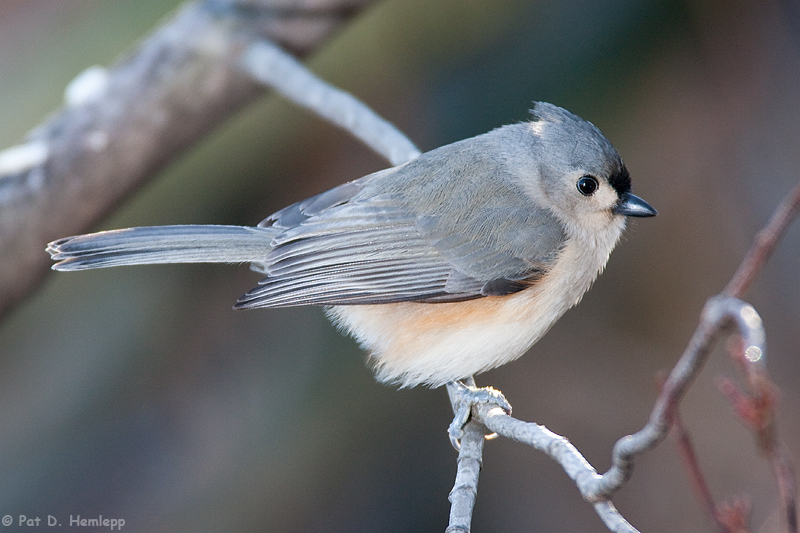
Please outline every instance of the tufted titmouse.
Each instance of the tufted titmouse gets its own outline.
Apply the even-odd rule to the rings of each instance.
[[[595,126],[552,104],[535,103],[532,121],[508,126],[427,152],[410,162],[360,178],[280,210],[255,227],[192,225],[132,228],[64,238],[48,245],[57,270],[77,270],[123,265],[166,263],[248,263],[267,277],[237,301],[236,309],[314,304],[326,306],[329,317],[368,349],[378,380],[406,386],[437,386],[482,372],[518,358],[540,338],[564,312],[578,302],[604,266],[624,227],[626,216],[649,217],[657,214],[649,204],[632,194],[629,174],[616,150]]]

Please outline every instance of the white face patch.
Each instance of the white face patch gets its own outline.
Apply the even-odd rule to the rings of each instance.
[[[608,212],[619,202],[619,195],[604,179],[598,179],[599,185],[598,189],[591,196],[584,196],[585,202],[578,202],[577,209],[587,216],[600,212]]]
[[[615,219],[620,218],[613,215],[611,211],[619,200],[618,194],[604,178],[594,176],[590,173],[583,170],[576,170],[562,177],[558,182],[556,187],[551,187],[547,192],[548,207],[566,227],[581,233],[585,231],[600,231],[610,226]],[[583,194],[578,186],[579,181],[586,177],[593,177],[597,183],[597,189],[590,194]]]

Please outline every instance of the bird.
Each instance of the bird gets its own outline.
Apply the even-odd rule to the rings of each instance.
[[[343,184],[277,211],[256,226],[194,225],[137,227],[62,238],[47,245],[57,271],[72,271],[126,265],[173,263],[247,263],[265,278],[237,300],[234,309],[274,308],[303,305],[321,305],[332,322],[362,345],[378,381],[403,387],[454,384],[519,358],[541,338],[567,310],[578,303],[605,266],[630,217],[652,217],[658,212],[632,192],[630,174],[615,148],[593,124],[551,103],[535,102],[530,119],[428,151],[410,161]]]

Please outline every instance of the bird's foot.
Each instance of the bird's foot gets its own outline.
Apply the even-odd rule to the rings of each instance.
[[[511,414],[512,407],[501,392],[491,387],[478,388],[474,385],[474,381],[470,379],[469,384],[465,384],[460,381],[447,382],[447,388],[456,413],[454,419],[448,429],[451,442],[456,450],[460,450],[460,441],[464,433],[463,429],[469,420],[473,406],[481,404],[495,404],[504,410],[507,414]],[[492,438],[492,434],[486,438]]]

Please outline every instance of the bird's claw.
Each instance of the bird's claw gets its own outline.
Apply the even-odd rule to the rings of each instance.
[[[460,440],[464,434],[463,428],[469,420],[473,406],[483,404],[494,404],[503,409],[507,414],[511,414],[512,407],[501,392],[491,387],[478,388],[471,385],[466,385],[457,380],[447,384],[448,392],[454,405],[456,413],[454,418],[448,429],[448,433],[452,444],[456,450],[460,450]]]

